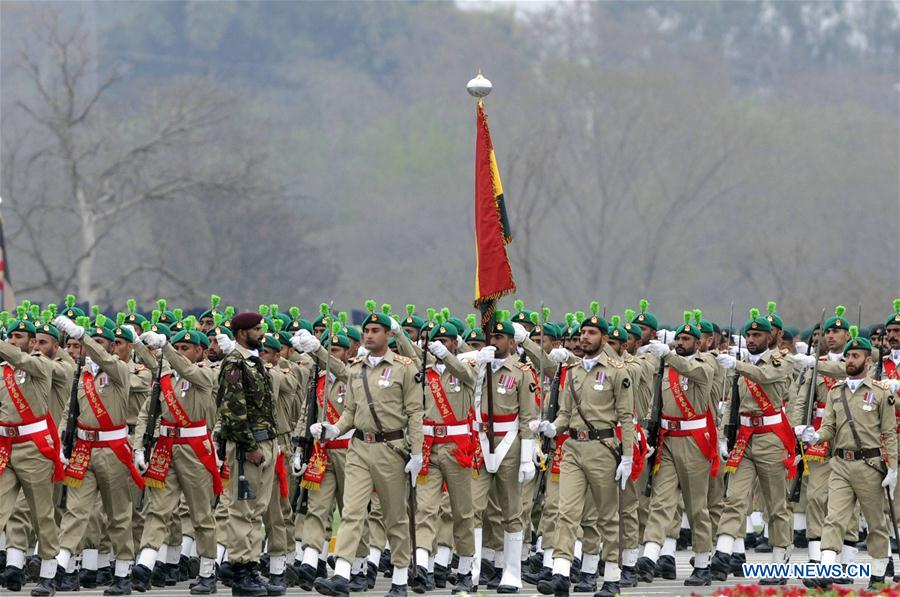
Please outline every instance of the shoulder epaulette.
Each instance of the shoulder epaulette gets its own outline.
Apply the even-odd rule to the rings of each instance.
[[[471,366],[476,366],[477,364],[474,358],[469,358],[471,359],[468,359],[464,362]]]
[[[516,365],[517,368],[523,371],[532,371],[533,369],[532,365],[531,364],[527,362],[523,363],[519,361]]]
[[[289,374],[291,371],[291,369],[289,368],[283,367],[285,368],[281,368],[281,371],[285,374]]]
[[[630,354],[625,357],[625,362],[627,363],[631,363],[636,361],[636,359]]]
[[[832,388],[846,383],[846,379],[843,379],[838,381],[832,386]]]
[[[136,363],[135,371],[141,371],[145,369],[146,368],[144,364],[138,363],[137,365]]]
[[[413,364],[413,362],[411,358],[401,355],[396,355],[396,360],[405,365],[409,365]]]
[[[273,364],[271,363],[265,363],[265,368],[267,369],[271,369],[273,368]]]
[[[625,366],[623,362],[611,357],[609,357],[608,361],[612,367],[619,369],[624,367]]]
[[[890,386],[883,381],[882,380],[878,380],[872,379],[872,384],[875,386],[885,390],[889,390]]]

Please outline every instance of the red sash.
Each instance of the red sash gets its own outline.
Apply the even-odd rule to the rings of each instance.
[[[286,462],[286,456],[282,450],[276,457],[275,470],[274,470],[277,482],[278,482],[280,495],[282,499],[286,499],[289,494],[288,480]]]
[[[629,478],[633,482],[639,478],[644,468],[648,449],[647,439],[643,430],[639,424],[634,423],[636,440],[633,444],[632,457],[633,462],[631,474]],[[621,443],[622,437],[621,426],[615,428],[616,435]]]
[[[340,440],[334,439],[326,441],[324,445],[316,440],[313,445],[313,450],[307,465],[307,469],[301,481],[301,487],[311,490],[318,490],[321,486],[329,462],[328,450],[335,449],[346,449],[349,443],[348,439]],[[319,377],[316,386],[316,395],[319,408],[324,408],[327,420],[332,425],[336,424],[340,417],[331,401],[325,402],[325,374]]]
[[[118,440],[108,441],[87,441],[77,437],[69,464],[65,471],[64,483],[71,487],[79,487],[83,482],[84,477],[89,468],[93,448],[110,448],[117,457],[128,469],[135,484],[142,490],[145,485],[144,480],[133,464],[132,450],[126,437]],[[104,406],[94,383],[94,375],[89,371],[84,371],[82,381],[85,396],[100,426],[96,430],[79,424],[78,428],[99,431],[114,431],[127,426],[123,425],[115,426]]]
[[[551,466],[551,479],[555,481],[559,479],[561,461],[563,454],[563,446],[565,442],[569,437],[567,433],[561,433],[554,437],[556,441]],[[568,369],[567,365],[563,365],[560,374],[560,394],[564,388],[564,385]]]
[[[46,420],[48,429],[40,434],[29,435],[22,437],[0,437],[0,476],[4,472],[8,464],[12,449],[12,445],[32,440],[42,455],[53,463],[54,467],[52,478],[52,482],[61,482],[64,476],[63,468],[59,455],[60,442],[57,429],[53,418],[47,413],[39,418],[35,416],[15,379],[15,371],[9,364],[3,366],[3,378],[10,397],[22,421],[16,424],[0,423],[2,426],[15,427],[31,424]]]
[[[829,447],[829,442],[822,442],[822,443],[808,447],[804,452],[807,460],[812,460],[820,462],[824,462],[828,455]],[[833,378],[823,375],[822,379],[826,388],[826,392],[830,391],[835,384],[837,380]],[[812,426],[817,430],[819,429],[822,421],[821,417],[815,416],[812,421]],[[820,402],[816,402],[815,408],[818,410],[820,408],[825,409],[825,401]]]
[[[707,410],[704,414],[698,415],[689,400],[680,382],[678,371],[669,366],[668,371],[668,381],[676,404],[682,415],[682,421],[706,420],[706,427],[684,431],[670,431],[661,426],[652,473],[656,473],[661,463],[662,449],[666,435],[679,436],[691,436],[697,444],[701,452],[711,464],[710,477],[717,476],[719,468],[719,459],[717,450],[718,438],[714,419],[711,411]]]
[[[145,475],[146,485],[152,488],[164,488],[173,457],[173,445],[178,444],[188,444],[200,461],[209,472],[212,478],[214,494],[219,496],[223,489],[221,477],[213,450],[211,437],[208,432],[205,436],[201,436],[186,438],[160,435],[157,441]],[[162,424],[178,428],[193,428],[206,427],[206,421],[191,421],[176,396],[172,384],[172,374],[170,373],[160,379],[161,394],[171,414],[175,418],[174,422],[163,420]]]
[[[433,443],[456,443],[457,447],[453,451],[453,455],[459,465],[465,468],[469,468],[473,465],[474,448],[471,436],[467,434],[455,436],[438,438],[434,436],[425,436],[423,444],[423,465],[418,477],[418,482],[426,482],[428,474]],[[441,382],[441,375],[435,368],[428,368],[426,376],[426,380],[439,412],[441,420],[437,421],[424,420],[424,425],[465,425],[470,426],[471,422],[467,419],[461,421],[456,418],[451,405]]]
[[[744,455],[745,450],[752,435],[760,433],[773,432],[781,440],[787,456],[783,461],[789,479],[793,479],[797,472],[794,462],[796,450],[796,441],[793,431],[783,409],[777,412],[760,384],[752,381],[745,376],[742,376],[748,389],[765,417],[780,415],[780,422],[776,424],[767,426],[740,426],[737,438],[726,465],[725,473],[736,471]]]

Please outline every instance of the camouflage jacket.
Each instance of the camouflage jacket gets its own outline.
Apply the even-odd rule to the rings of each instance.
[[[219,387],[217,395],[217,404],[220,427],[220,436],[227,441],[233,442],[248,452],[257,450],[257,443],[253,437],[253,431],[266,430],[275,431],[275,407],[273,390],[270,377],[261,359],[252,355],[250,351],[238,345],[222,362],[219,374]]]

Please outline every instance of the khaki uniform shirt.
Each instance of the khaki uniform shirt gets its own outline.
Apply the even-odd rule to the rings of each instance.
[[[848,450],[879,448],[887,455],[889,468],[896,469],[898,455],[894,401],[885,384],[867,377],[859,386],[855,392],[851,392],[845,380],[837,383],[827,395],[825,411],[822,424],[818,432],[821,441],[832,441],[832,447]],[[843,391],[862,444],[857,446],[840,397]]]
[[[34,351],[30,354],[22,351],[14,345],[5,341],[0,341],[0,357],[4,362],[0,364],[4,366],[8,364],[13,368],[16,382],[33,414],[37,417],[41,417],[48,412],[51,393],[53,368],[52,361],[38,351]],[[20,423],[22,419],[13,403],[5,382],[0,381],[0,421],[7,423]]]

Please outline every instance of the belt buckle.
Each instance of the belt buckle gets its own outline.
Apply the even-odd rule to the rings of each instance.
[[[85,439],[86,441],[95,442],[99,440],[99,432],[95,430],[84,430]]]
[[[577,440],[581,441],[585,441],[589,439],[589,431],[585,430],[578,430],[576,436]]]
[[[434,437],[439,438],[443,438],[447,436],[447,427],[443,425],[434,425]]]
[[[854,451],[850,450],[845,450],[844,453],[844,459],[848,461],[852,461],[856,459]]]
[[[681,422],[676,420],[669,420],[668,422],[668,426],[670,431],[680,431],[681,429]]]
[[[6,426],[4,436],[6,437],[14,438],[19,436],[19,430],[17,426]]]
[[[375,443],[376,439],[376,437],[374,433],[370,432],[363,432],[363,440],[368,443]]]
[[[751,425],[755,427],[758,426],[762,426],[763,424],[763,416],[759,415],[751,415],[750,419],[751,421]]]

